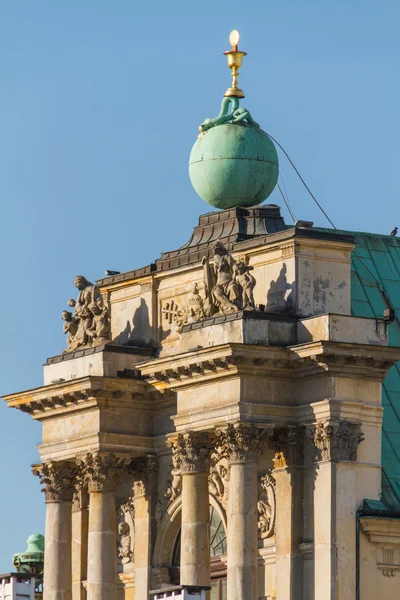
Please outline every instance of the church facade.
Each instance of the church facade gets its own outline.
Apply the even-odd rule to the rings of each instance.
[[[400,574],[400,529],[396,461],[392,419],[381,429],[384,410],[393,408],[395,390],[382,387],[386,376],[399,378],[400,343],[389,337],[398,323],[384,317],[380,305],[375,311],[368,287],[380,292],[365,269],[369,236],[314,228],[312,224],[286,225],[276,204],[253,205],[265,198],[233,201],[230,187],[220,198],[230,207],[201,216],[188,243],[138,270],[107,277],[93,284],[82,276],[76,276],[77,299],[69,300],[63,314],[68,351],[46,360],[43,387],[5,396],[5,402],[42,422],[41,463],[32,468],[44,487],[46,502],[44,600],[146,600],[162,589],[168,598],[173,587],[186,586],[189,591],[205,590],[212,600],[385,600],[397,597]],[[228,136],[255,140],[249,148],[267,152],[264,163],[274,164],[273,152],[260,142],[253,119],[232,106],[232,112],[203,123],[199,144],[222,132],[225,153]],[[400,262],[400,245],[395,237],[375,236],[386,249],[381,250],[395,272]],[[277,174],[271,166],[262,196]],[[195,183],[204,191],[198,170]],[[233,98],[241,96],[233,84]],[[259,175],[252,170],[252,183]]]

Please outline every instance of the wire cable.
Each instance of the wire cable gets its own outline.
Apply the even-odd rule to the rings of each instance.
[[[277,182],[277,186],[285,204],[290,214],[290,215],[294,222],[296,221],[296,220],[291,210],[288,202],[279,184],[279,182]]]
[[[284,153],[287,158],[298,176],[307,190],[310,195],[327,219],[334,229],[338,229],[336,227],[325,211],[320,204],[304,180],[299,171],[292,160],[289,155],[280,143],[271,135],[266,131],[262,130],[269,138],[279,146]]]
[[[311,197],[334,229],[335,231],[339,231],[335,225],[309,188],[296,166],[291,158],[283,146],[271,135],[266,130],[262,130],[272,141],[276,143],[283,152],[298,176]],[[389,309],[393,310],[393,308],[386,293],[383,288],[381,283],[372,272],[357,253],[355,248],[352,253],[360,262],[371,276],[376,283],[376,286],[381,293],[385,303]],[[293,219],[295,220],[281,189],[277,182],[278,188],[287,207]],[[396,316],[396,320],[400,325],[400,323]]]

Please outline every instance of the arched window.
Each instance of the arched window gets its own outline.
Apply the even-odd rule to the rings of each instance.
[[[227,552],[226,531],[221,517],[217,510],[212,506],[210,506],[210,550],[211,582],[212,587],[211,594],[211,600],[226,600],[226,561],[220,560]],[[180,552],[181,546],[181,531],[179,530],[174,547],[172,559],[171,582],[179,585]]]

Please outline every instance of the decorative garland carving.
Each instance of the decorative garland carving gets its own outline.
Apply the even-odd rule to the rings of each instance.
[[[127,502],[119,505],[117,512],[117,554],[119,562],[123,565],[134,561],[134,545],[133,541],[134,537],[134,516],[135,512],[133,499],[131,496]]]
[[[51,461],[40,465],[33,465],[32,471],[35,476],[39,477],[40,484],[44,485],[43,491],[46,497],[46,502],[53,502],[72,501],[74,490],[76,471],[76,466],[61,461],[60,463]]]
[[[274,534],[276,517],[276,483],[274,478],[269,474],[267,474],[261,478],[259,484],[259,490],[257,506],[258,514],[258,526],[259,536],[262,540],[270,537]]]
[[[178,454],[174,453],[172,455],[172,467],[171,472],[172,480],[168,480],[164,498],[167,499],[167,503],[173,502],[176,498],[180,496],[182,489],[182,483],[180,469],[180,459]]]
[[[228,503],[229,466],[227,458],[223,458],[213,465],[212,465],[209,476],[209,493],[214,496],[226,511]]]

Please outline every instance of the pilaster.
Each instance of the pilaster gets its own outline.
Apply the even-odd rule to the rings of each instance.
[[[275,452],[273,476],[276,482],[276,563],[277,597],[281,600],[302,600],[303,588],[303,558],[300,547],[302,541],[303,531],[302,525],[303,497],[303,468],[304,446],[304,427],[286,426],[288,427],[275,429],[270,439],[270,445]]]

